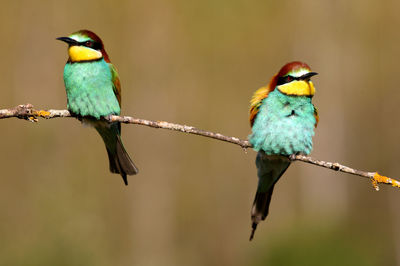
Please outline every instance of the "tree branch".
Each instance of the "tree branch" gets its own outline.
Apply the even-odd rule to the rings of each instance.
[[[226,136],[224,135],[203,130],[190,126],[171,123],[163,121],[155,121],[136,118],[128,116],[119,116],[112,115],[102,118],[109,122],[119,122],[129,124],[134,124],[157,128],[167,129],[211,138],[239,145],[244,149],[251,148],[251,144],[246,140],[242,140],[238,138]],[[374,188],[378,191],[380,183],[392,185],[394,187],[400,188],[400,182],[394,179],[381,175],[376,172],[368,172],[355,169],[340,164],[318,160],[304,155],[297,155],[289,157],[292,161],[300,161],[337,171],[364,177],[370,179]],[[33,122],[38,122],[38,118],[40,117],[48,119],[62,117],[75,117],[68,112],[68,110],[55,110],[51,109],[47,110],[35,110],[31,104],[24,105],[20,105],[10,109],[0,109],[0,119],[15,117]]]

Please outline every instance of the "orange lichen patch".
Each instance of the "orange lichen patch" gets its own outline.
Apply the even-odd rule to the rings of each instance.
[[[393,186],[394,187],[400,188],[400,182],[394,179],[384,176],[381,175],[376,172],[371,180],[372,184],[376,190],[379,190],[378,184],[380,183],[389,184]]]
[[[46,118],[50,116],[51,114],[50,112],[43,110],[39,110],[35,112],[36,117],[37,116]]]
[[[37,118],[33,116],[29,116],[28,118],[27,116],[27,120],[31,122],[38,122],[38,119]]]
[[[379,189],[378,182],[373,178],[371,178],[372,185],[375,190],[378,191],[379,191],[380,187]]]

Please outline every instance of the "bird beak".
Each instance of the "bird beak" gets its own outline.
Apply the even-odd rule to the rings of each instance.
[[[305,80],[309,79],[313,76],[317,75],[319,73],[314,72],[310,72],[301,76],[301,80]]]
[[[65,42],[70,45],[77,45],[78,43],[77,41],[71,38],[67,37],[59,37],[55,39],[58,40]]]

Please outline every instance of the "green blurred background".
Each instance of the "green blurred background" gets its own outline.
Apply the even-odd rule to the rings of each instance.
[[[164,130],[132,125],[123,125],[123,138],[126,148],[140,169],[140,174],[129,178],[130,185],[125,187],[120,176],[109,174],[106,151],[101,139],[93,129],[84,128],[76,119],[41,120],[36,125],[16,119],[0,120],[1,137],[0,144],[0,265],[313,265],[400,265],[400,191],[384,185],[376,193],[368,180],[335,172],[298,162],[292,165],[276,187],[268,220],[260,225],[253,242],[248,242],[250,230],[250,210],[256,186],[255,152],[216,140]],[[400,166],[398,157],[400,128],[399,121],[400,34],[400,2],[396,0],[372,1],[311,1],[180,0],[96,1],[3,1],[0,11],[1,56],[0,73],[1,80],[0,109],[28,103],[40,108],[66,109],[66,98],[62,75],[67,56],[66,45],[54,39],[84,28],[91,29],[102,37],[107,50],[121,77],[123,96],[123,114],[142,118],[186,124],[244,139],[250,132],[248,117],[248,103],[253,92],[268,81],[286,61],[305,60],[319,75],[313,79],[317,90],[314,102],[320,112],[320,123],[316,131],[312,156],[323,160],[336,161],[364,170],[377,171],[392,177],[400,177]]]

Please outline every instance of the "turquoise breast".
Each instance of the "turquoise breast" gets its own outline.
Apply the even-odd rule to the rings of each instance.
[[[68,110],[75,114],[82,116],[90,116],[98,119],[102,116],[113,114],[120,115],[120,107],[113,90],[112,76],[110,68],[107,62],[103,59],[99,61],[72,63],[67,63],[64,69],[64,81],[66,89],[68,102]]]
[[[312,138],[314,135],[314,131],[316,120],[314,116],[314,108],[310,97],[302,96],[289,96],[282,93],[275,89],[263,101],[252,128],[252,133],[249,137],[249,140],[255,150],[258,151],[262,150],[268,155],[284,155],[288,156],[292,154],[309,154],[312,149]]]

